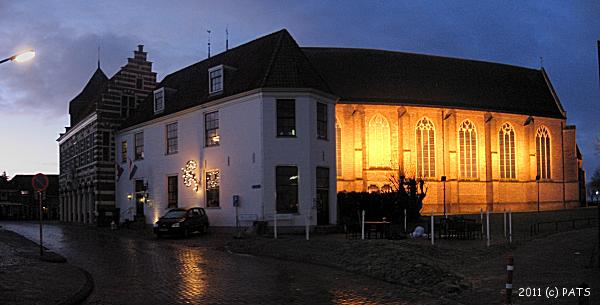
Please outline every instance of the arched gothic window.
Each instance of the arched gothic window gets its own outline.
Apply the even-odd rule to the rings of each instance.
[[[435,177],[435,131],[433,123],[427,118],[422,118],[416,125],[417,165],[417,177]]]
[[[341,127],[339,122],[340,121],[336,119],[335,132],[336,130],[336,168],[337,176],[340,177],[342,176],[342,136]]]
[[[477,178],[477,135],[475,126],[470,120],[466,120],[462,122],[459,128],[459,137],[460,159],[460,173],[461,177],[466,178]]]
[[[501,178],[508,179],[516,179],[516,171],[515,134],[513,127],[508,123],[504,123],[499,131],[499,146],[500,168],[500,174]]]
[[[390,127],[387,120],[381,114],[377,114],[369,121],[369,126],[368,155],[369,167],[382,168],[387,168],[391,166],[391,154],[390,131]]]
[[[537,172],[541,179],[551,179],[550,160],[550,136],[547,128],[543,126],[538,128],[536,135],[536,150],[537,168]]]

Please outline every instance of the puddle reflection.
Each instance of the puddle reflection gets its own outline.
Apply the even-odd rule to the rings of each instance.
[[[185,249],[178,252],[177,259],[179,263],[177,264],[180,281],[178,294],[179,300],[184,302],[197,301],[206,292],[207,284],[205,271],[200,267],[205,264],[202,256],[201,256],[200,251]]]

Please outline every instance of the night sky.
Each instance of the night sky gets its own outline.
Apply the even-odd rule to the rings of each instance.
[[[225,47],[225,29],[229,28],[229,46],[233,47],[286,27],[301,46],[331,46],[384,49],[497,62],[539,69],[542,62],[567,112],[568,122],[577,126],[577,140],[584,156],[584,163],[589,178],[593,170],[600,165],[600,156],[595,149],[595,142],[600,133],[597,116],[600,97],[596,41],[600,38],[600,1],[497,1],[356,1],[74,1],[22,1],[0,0],[0,59],[6,58],[23,49],[34,48],[38,54],[32,61],[20,64],[9,62],[0,65],[0,172],[6,171],[9,176],[38,172],[58,173],[58,146],[56,139],[68,124],[68,102],[79,93],[96,68],[98,45],[102,68],[110,78],[131,57],[138,44],[144,44],[160,80],[167,74],[207,57],[207,29],[212,30],[212,54],[223,52]]]

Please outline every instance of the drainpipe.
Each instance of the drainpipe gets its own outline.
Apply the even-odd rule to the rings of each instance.
[[[565,167],[564,138],[564,120],[561,120],[561,143],[562,149],[561,147],[562,157],[562,190],[563,202],[563,206],[566,210],[566,197],[565,172]]]

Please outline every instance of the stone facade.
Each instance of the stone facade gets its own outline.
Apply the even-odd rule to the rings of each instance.
[[[99,212],[115,207],[115,134],[122,124],[135,110],[139,104],[156,86],[156,73],[152,71],[152,63],[147,60],[147,55],[141,44],[126,64],[112,77],[108,80],[98,65],[98,69],[82,93],[70,102],[71,127],[67,127],[67,131],[59,136],[60,168],[59,182],[60,188],[60,213],[62,221],[95,223]]]
[[[575,138],[575,126],[566,126],[566,119],[539,117],[504,113],[442,108],[350,103],[336,105],[336,123],[338,152],[337,156],[338,168],[337,191],[368,191],[389,190],[392,184],[389,179],[401,169],[406,177],[423,178],[417,169],[417,124],[423,117],[433,123],[434,139],[434,163],[435,173],[430,177],[424,177],[427,189],[423,212],[443,213],[445,200],[447,213],[468,213],[482,210],[499,211],[505,210],[521,211],[537,209],[538,198],[536,140],[536,131],[541,128],[546,128],[549,134],[550,144],[549,177],[540,178],[539,195],[540,209],[555,209],[579,205],[579,169],[582,161],[578,159]],[[502,178],[500,167],[500,129],[507,122],[514,128],[516,174],[514,178]],[[467,120],[475,126],[474,177],[466,177],[461,171],[461,158],[462,154],[459,136],[460,125]],[[373,166],[375,155],[390,156],[385,166]],[[372,123],[377,115],[378,122],[384,122],[384,134]],[[375,141],[370,137],[383,137],[384,143]],[[446,182],[441,182],[442,176],[446,176]]]

